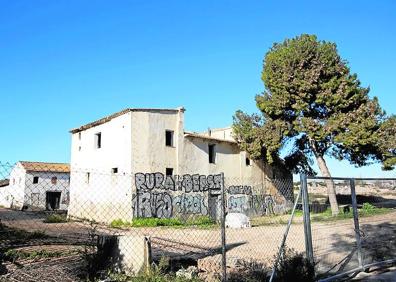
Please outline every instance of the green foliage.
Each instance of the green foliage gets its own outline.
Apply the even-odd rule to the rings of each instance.
[[[195,216],[183,221],[179,218],[135,218],[131,221],[126,221],[119,219],[114,220],[110,223],[110,227],[115,228],[141,227],[158,227],[162,226],[177,227],[186,227],[191,226],[208,227],[212,226],[216,223],[208,216]]]
[[[314,173],[312,166],[314,157],[332,156],[340,160],[344,159],[357,166],[362,166],[374,160],[381,161],[386,169],[392,168],[396,163],[396,118],[386,116],[384,111],[380,108],[377,98],[368,97],[369,89],[361,86],[356,74],[351,73],[347,62],[340,57],[335,43],[317,40],[316,36],[304,34],[291,39],[287,39],[281,43],[275,43],[265,57],[262,77],[265,87],[264,93],[256,96],[256,104],[263,116],[249,115],[237,110],[234,119],[233,127],[235,137],[243,150],[247,151],[253,158],[264,158],[270,163],[276,162],[282,149],[289,148],[285,158],[285,165],[296,172]]]
[[[50,214],[52,215],[47,216],[45,220],[44,219],[44,223],[63,223],[67,222],[67,220],[66,215],[54,214]]]
[[[276,272],[275,281],[280,282],[286,282],[291,281],[300,282],[306,282],[315,281],[315,267],[302,253],[298,253],[292,249],[285,247],[283,253],[280,257],[276,268]]]

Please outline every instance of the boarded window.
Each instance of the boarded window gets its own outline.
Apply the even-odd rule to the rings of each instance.
[[[165,142],[166,146],[168,146],[172,147],[173,145],[173,138],[174,132],[169,130],[166,130],[165,133],[165,140],[166,138]]]
[[[53,184],[57,184],[57,177],[52,177],[51,180],[52,185]]]
[[[208,147],[209,163],[213,163],[214,165],[216,156],[215,147],[217,145],[213,144],[209,144]]]
[[[166,168],[166,176],[172,176],[173,174],[173,168]]]
[[[33,184],[37,184],[39,181],[39,177],[38,176],[34,176],[33,179]]]
[[[101,140],[102,139],[101,137],[101,133],[99,132],[100,133],[96,133],[95,136],[95,148],[99,149],[99,147],[100,149],[102,144]]]

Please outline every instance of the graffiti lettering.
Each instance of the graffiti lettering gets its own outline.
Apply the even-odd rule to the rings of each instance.
[[[139,192],[133,196],[133,202],[134,212],[135,216],[140,217],[149,217],[166,218],[170,218],[172,215],[172,197],[166,192]]]
[[[196,214],[207,215],[208,213],[208,209],[206,205],[205,204],[205,199],[203,195],[195,195],[181,194],[183,195],[176,196],[174,199],[174,204],[175,212],[181,214]]]
[[[184,191],[185,193],[196,192],[202,192],[210,190],[220,190],[222,186],[222,175],[202,175],[196,174],[192,175],[188,174],[181,176],[165,176],[161,173],[157,172],[155,173],[135,173],[135,183],[137,191],[144,191],[156,189],[165,190],[180,191]]]
[[[245,186],[239,185],[241,186],[229,186],[228,191],[229,194],[235,194],[233,195],[240,194],[251,195],[252,193],[252,187],[250,186]]]
[[[230,211],[235,212],[243,212],[247,211],[249,207],[248,202],[248,197],[244,196],[230,196],[229,199],[229,205],[228,207]]]

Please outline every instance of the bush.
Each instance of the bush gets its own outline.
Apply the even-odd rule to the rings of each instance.
[[[275,281],[280,282],[294,281],[295,282],[315,282],[315,267],[302,253],[298,253],[292,249],[285,247],[283,254],[280,258],[277,265],[276,270],[276,274]]]
[[[44,223],[62,223],[67,222],[67,220],[66,215],[54,214],[50,214],[52,215],[47,216],[45,220],[44,219]]]

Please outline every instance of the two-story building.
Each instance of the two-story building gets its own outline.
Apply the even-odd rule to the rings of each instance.
[[[267,209],[264,198],[272,196],[271,208],[281,212],[288,208],[292,199],[292,174],[281,167],[275,168],[260,161],[251,160],[245,152],[241,151],[232,136],[232,128],[213,129],[203,133],[187,132],[184,128],[184,107],[176,109],[127,109],[71,130],[72,137],[71,154],[71,179],[69,216],[107,222],[117,219],[131,220],[134,216],[155,217],[169,217],[184,214],[199,214],[215,216],[218,203],[219,174],[223,173],[225,177],[225,184],[228,195],[228,209],[248,213],[260,213]],[[280,192],[274,178],[290,180],[290,186],[283,186]],[[257,203],[259,198],[263,198],[263,203]]]

